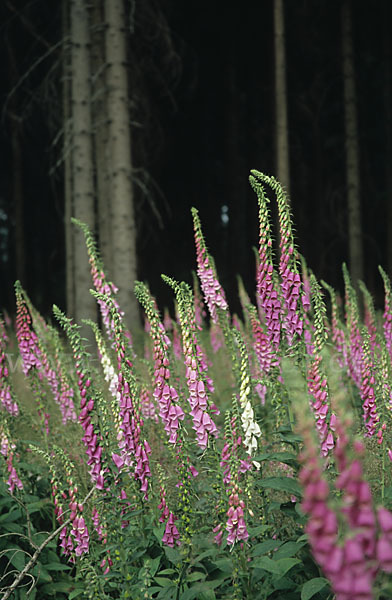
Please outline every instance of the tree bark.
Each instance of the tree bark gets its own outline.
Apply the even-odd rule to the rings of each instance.
[[[387,235],[387,258],[386,262],[389,274],[392,274],[392,106],[391,62],[392,54],[392,48],[390,36],[390,26],[388,16],[388,10],[385,10],[384,17],[384,29],[383,33],[384,39],[384,93],[385,119],[385,172],[386,194],[385,203],[386,201]]]
[[[91,102],[90,81],[89,20],[86,0],[71,0],[71,32],[72,96],[72,168],[74,215],[77,219],[86,223],[93,232],[95,223],[92,136]],[[74,228],[73,235],[74,240],[75,310],[74,315],[78,323],[83,318],[96,321],[97,313],[96,304],[89,291],[92,285],[91,281],[90,268],[83,233],[79,228]],[[92,340],[89,329],[85,328],[82,334]]]
[[[71,218],[74,214],[72,191],[72,177],[71,146],[72,142],[71,121],[71,75],[69,35],[70,31],[69,14],[69,4],[68,0],[63,0],[62,9],[62,22],[63,44],[62,62],[63,72],[62,90],[63,110],[63,125],[64,129],[63,146],[64,188],[64,217],[65,239],[65,264],[66,286],[66,310],[69,315],[74,315],[75,311],[75,283],[74,260],[74,238],[73,240],[74,229],[71,223]]]
[[[112,278],[113,266],[112,256],[110,199],[108,179],[108,162],[109,158],[108,139],[107,94],[105,54],[105,33],[103,5],[102,0],[96,0],[92,9],[92,87],[93,97],[92,106],[95,176],[98,214],[97,223],[99,247],[106,273]]]
[[[355,76],[353,50],[351,5],[349,0],[343,0],[341,17],[342,27],[342,54],[344,101],[345,141],[346,163],[346,174],[348,221],[349,253],[349,264],[350,272],[355,288],[359,279],[364,280],[364,274],[360,198],[360,176],[358,131]]]
[[[287,107],[286,78],[285,35],[284,18],[284,7],[283,0],[274,0],[274,37],[275,59],[275,106],[276,112],[275,116],[276,124],[276,176],[289,195],[290,187],[289,143]]]
[[[15,229],[14,242],[16,279],[20,280],[25,287],[27,285],[25,263],[26,265],[25,247],[24,206],[23,179],[23,156],[21,138],[22,125],[19,117],[20,111],[18,105],[17,98],[13,97],[9,105],[8,112],[8,118],[10,131],[12,170],[12,196],[13,216]],[[19,79],[18,63],[14,51],[13,45],[7,39],[7,49],[9,69],[9,80],[11,89]]]
[[[106,80],[108,88],[107,104],[109,145],[109,170],[111,213],[111,227],[113,258],[113,282],[119,286],[118,299],[120,306],[125,313],[125,323],[130,328],[140,328],[138,303],[132,289],[137,276],[136,233],[134,210],[134,198],[133,194],[130,119],[128,96],[128,84],[126,60],[126,36],[123,0],[105,0],[106,38],[106,53],[107,65]]]

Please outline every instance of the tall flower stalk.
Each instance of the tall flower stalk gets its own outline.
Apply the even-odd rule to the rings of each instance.
[[[83,441],[86,451],[90,477],[97,489],[103,490],[105,486],[104,476],[105,472],[102,440],[102,436],[99,427],[92,418],[96,411],[96,403],[102,400],[102,396],[95,387],[92,382],[92,377],[89,366],[90,360],[90,356],[86,349],[79,332],[80,328],[77,324],[73,324],[71,319],[65,316],[57,306],[53,306],[53,311],[56,318],[66,333],[73,351],[77,381],[80,397],[80,410],[78,418],[84,432]]]
[[[16,322],[16,333],[20,354],[22,361],[22,369],[25,376],[29,377],[29,381],[35,400],[37,404],[38,414],[40,418],[43,432],[45,436],[46,444],[48,444],[49,424],[49,415],[46,404],[46,393],[42,386],[40,374],[45,370],[43,365],[42,354],[39,343],[38,337],[35,332],[32,323],[32,319],[29,311],[27,305],[20,282],[16,281],[15,288],[17,309]]]
[[[9,375],[7,356],[6,352],[8,339],[4,323],[0,318],[0,406],[12,416],[17,416],[19,413],[19,409],[13,391]]]
[[[298,428],[304,438],[304,449],[299,458],[302,465],[299,477],[304,490],[302,509],[308,517],[306,529],[313,555],[330,581],[337,600],[373,600],[373,585],[377,575],[381,570],[391,572],[392,543],[392,514],[384,508],[377,509],[377,518],[369,485],[363,475],[362,459],[364,452],[364,444],[359,441],[354,441],[351,448],[348,432],[351,424],[347,419],[342,423],[337,419],[335,424],[337,440],[333,454],[339,474],[335,481],[335,487],[340,493],[339,505],[335,508],[332,502],[332,495],[319,460],[317,448],[313,439],[312,426],[308,417],[301,410]]]
[[[144,421],[141,414],[140,405],[140,387],[135,376],[131,359],[128,353],[126,336],[121,315],[114,300],[109,296],[103,295],[92,291],[94,297],[106,304],[107,310],[111,318],[114,336],[114,348],[117,355],[117,374],[118,388],[117,386],[119,409],[118,415],[119,423],[119,430],[117,438],[120,455],[113,453],[112,458],[118,469],[133,472],[135,478],[140,481],[140,490],[144,495],[144,500],[148,500],[148,483],[151,476],[149,457],[151,450],[147,439],[142,437]]]
[[[327,338],[327,333],[325,327],[325,321],[326,309],[322,297],[321,289],[313,273],[310,278],[314,312],[314,325],[313,340],[314,350],[308,370],[307,379],[309,393],[311,396],[311,406],[313,410],[316,421],[316,426],[320,440],[321,454],[326,457],[334,445],[334,441],[333,432],[335,420],[335,416],[330,413],[327,378],[323,371],[322,364],[322,351]]]
[[[375,393],[376,380],[375,375],[375,367],[373,359],[373,354],[371,348],[371,340],[368,329],[364,327],[362,330],[362,353],[361,376],[361,383],[360,392],[362,401],[363,413],[363,418],[366,429],[366,436],[371,437],[375,434],[377,426],[380,420],[380,417],[377,409]]]
[[[328,284],[322,280],[321,283],[324,288],[329,292],[331,305],[331,321],[330,325],[331,331],[331,337],[333,344],[333,349],[337,355],[337,362],[342,369],[347,362],[347,355],[345,335],[339,316],[339,312],[335,290]]]
[[[193,297],[190,287],[184,283],[179,284],[169,277],[163,276],[165,281],[174,289],[178,305],[182,335],[186,372],[186,378],[189,396],[188,401],[191,408],[190,414],[193,420],[193,428],[196,433],[197,444],[204,450],[206,449],[210,438],[218,437],[218,431],[211,414],[219,414],[217,407],[209,401],[207,381],[207,365],[197,334]]]
[[[392,362],[392,299],[391,286],[390,279],[380,265],[379,270],[383,280],[384,284],[385,293],[383,321],[383,325],[384,335],[386,346],[390,356]]]
[[[240,334],[237,330],[232,330],[239,348],[240,360],[241,384],[239,394],[239,401],[241,409],[241,419],[243,434],[243,443],[248,453],[249,457],[257,451],[258,443],[258,439],[261,435],[261,431],[259,426],[254,417],[254,412],[251,401],[252,395],[252,386],[249,360],[245,344]]]
[[[16,446],[12,439],[6,420],[3,416],[0,420],[0,454],[4,457],[6,470],[8,475],[6,483],[10,494],[14,493],[15,488],[20,490],[23,489],[23,484],[16,470],[14,462]]]
[[[116,285],[107,279],[104,269],[104,266],[99,253],[95,239],[87,225],[79,220],[72,218],[72,222],[80,228],[84,235],[91,268],[91,273],[94,286],[96,291],[100,294],[111,297],[121,319],[123,318],[124,314],[121,310],[116,299],[118,289]],[[106,333],[109,339],[112,340],[114,329],[107,303],[102,298],[97,299]],[[126,336],[130,339],[129,331]]]
[[[197,272],[204,297],[205,302],[207,306],[213,322],[218,323],[218,316],[217,309],[228,311],[228,306],[223,289],[218,280],[214,263],[212,258],[208,253],[202,231],[197,209],[193,207],[191,210],[193,219],[196,250],[197,268]]]
[[[278,181],[273,177],[268,176],[255,170],[251,170],[252,176],[257,180],[269,185],[276,195],[278,207],[280,230],[280,255],[279,268],[281,295],[281,301],[284,308],[282,319],[282,328],[285,332],[288,345],[291,346],[294,342],[294,340],[301,337],[303,332],[303,308],[307,308],[307,296],[303,294],[301,278],[298,271],[297,256],[292,229],[292,219],[288,202],[284,190]]]
[[[363,295],[364,303],[364,322],[367,328],[369,336],[369,343],[371,352],[373,355],[377,347],[379,348],[377,341],[377,320],[376,313],[372,296],[363,281],[358,280],[358,284],[360,289]]]
[[[359,312],[356,293],[352,285],[347,267],[344,263],[343,265],[343,273],[345,285],[346,326],[348,331],[347,360],[348,371],[349,375],[359,389],[361,385],[362,357],[362,337],[361,339]]]
[[[275,286],[275,282],[272,249],[272,239],[270,231],[270,226],[271,220],[268,205],[269,200],[266,195],[262,183],[252,174],[249,179],[252,187],[257,195],[259,210],[259,238],[258,261],[256,280],[257,300],[260,311],[260,318],[265,320],[267,331],[267,341],[271,348],[267,350],[269,354],[276,353],[279,347],[281,332],[281,315],[282,309],[278,291]]]
[[[140,303],[144,309],[150,326],[149,332],[153,342],[154,382],[154,390],[153,395],[159,407],[159,415],[163,423],[166,432],[169,438],[169,443],[174,445],[178,442],[179,436],[180,422],[184,420],[185,414],[180,401],[179,395],[172,381],[170,366],[170,355],[169,350],[171,343],[169,338],[166,333],[164,326],[160,319],[155,300],[152,297],[146,285],[140,282],[135,282],[135,293]]]
[[[220,463],[223,473],[223,483],[226,490],[228,505],[228,510],[226,505],[224,515],[220,518],[222,519],[214,529],[215,536],[214,540],[216,544],[221,545],[225,529],[227,532],[226,540],[228,545],[233,546],[238,542],[243,543],[249,538],[249,534],[244,517],[245,513],[244,489],[243,474],[252,468],[251,463],[245,459],[241,457],[242,438],[239,432],[238,423],[238,410],[237,399],[233,396],[233,411],[227,411],[225,419],[225,433],[224,435],[225,443],[222,450]],[[226,521],[225,526],[223,521]]]

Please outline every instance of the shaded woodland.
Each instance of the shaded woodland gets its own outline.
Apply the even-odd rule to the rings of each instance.
[[[97,232],[109,277],[130,296],[131,281],[119,281],[121,256],[137,255],[136,277],[148,281],[161,306],[171,304],[171,293],[160,280],[161,272],[190,282],[189,264],[195,264],[190,206],[198,207],[208,242],[233,310],[239,310],[236,275],[240,273],[250,294],[254,288],[255,259],[251,249],[258,237],[257,204],[247,180],[251,167],[278,177],[278,139],[276,15],[277,0],[244,3],[241,7],[221,2],[181,2],[177,0],[134,2],[65,0],[61,2],[6,0],[0,7],[2,57],[0,149],[0,248],[1,306],[13,312],[13,283],[18,277],[37,307],[48,315],[53,302],[73,313],[67,283],[83,249],[75,250],[74,267],[69,267],[69,249],[70,215],[89,221],[81,209],[86,197],[90,198],[91,227]],[[350,190],[358,189],[357,248],[363,256],[363,275],[378,302],[383,289],[376,270],[378,263],[392,271],[392,165],[390,1],[377,0],[370,10],[366,3],[335,0],[283,2],[284,43],[289,181],[284,182],[290,193],[299,249],[317,276],[342,289],[341,263],[346,260],[354,271],[358,263],[350,244]],[[89,70],[82,78],[88,86],[88,98],[79,97],[81,107],[90,106],[89,117],[81,115],[80,136],[91,145],[90,189],[75,193],[72,187],[78,176],[81,159],[68,162],[77,145],[74,109],[82,86],[74,77],[75,55],[82,45],[87,53],[80,64]],[[129,211],[132,197],[136,252],[107,231],[113,216],[117,173],[127,169],[128,189],[119,192]],[[123,109],[127,111],[120,129],[128,129],[129,161],[122,166],[110,143],[110,127]],[[124,58],[113,57],[114,42],[110,43],[108,6],[118,5],[122,16],[113,40],[123,39]],[[124,109],[116,108],[110,72],[116,60],[123,66],[127,94],[118,97]],[[347,182],[347,139],[356,142],[358,184]],[[346,91],[344,57],[351,34],[351,75],[354,87]],[[351,93],[356,131],[347,129],[347,99]],[[80,32],[80,10],[85,12],[85,32]],[[121,212],[118,226],[131,221]],[[69,193],[74,207],[66,206]]]

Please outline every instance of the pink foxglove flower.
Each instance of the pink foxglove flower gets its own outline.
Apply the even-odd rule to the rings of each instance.
[[[165,545],[172,547],[176,544],[177,545],[181,544],[180,540],[180,536],[177,528],[174,521],[178,519],[174,516],[172,512],[170,512],[166,525],[165,531],[163,536],[162,541]]]
[[[136,282],[135,287],[135,292],[139,301],[145,309],[147,318],[150,326],[150,333],[153,343],[154,377],[154,387],[153,396],[159,408],[159,415],[164,425],[164,428],[169,438],[169,442],[174,445],[178,442],[180,423],[184,418],[185,414],[179,402],[179,396],[171,381],[170,361],[169,354],[170,340],[166,333],[164,326],[160,319],[155,301],[152,297],[147,287],[140,282]]]
[[[0,406],[4,408],[10,415],[15,416],[19,415],[19,409],[14,397],[9,378],[9,373],[7,361],[6,348],[8,342],[8,338],[3,321],[0,318]]]
[[[383,269],[379,265],[379,270],[381,275],[383,279],[385,292],[385,299],[383,319],[383,326],[385,342],[391,360],[392,362],[392,302],[391,285],[390,280],[388,276]]]
[[[204,298],[214,324],[218,322],[218,316],[217,309],[227,311],[228,307],[224,292],[217,278],[213,262],[207,251],[197,210],[193,207],[192,212],[194,227],[196,250],[197,268],[197,272]]]
[[[220,465],[223,471],[223,482],[226,486],[226,490],[229,496],[228,501],[229,507],[226,513],[226,518],[227,544],[232,545],[238,542],[242,543],[248,539],[249,535],[244,517],[244,513],[245,503],[242,497],[242,490],[239,484],[243,474],[252,469],[252,464],[247,460],[241,459],[242,439],[238,434],[237,429],[237,418],[233,416],[226,423],[225,443],[222,452]],[[221,544],[223,535],[222,522],[213,529],[215,535],[214,540],[217,545]]]
[[[272,251],[272,240],[270,230],[270,216],[268,206],[269,201],[265,194],[264,187],[258,179],[256,172],[252,173],[250,180],[251,184],[258,197],[259,213],[259,242],[258,261],[256,277],[257,291],[257,304],[259,308],[260,319],[265,321],[268,344],[276,352],[279,346],[281,331],[281,303],[276,283],[276,277],[274,271]]]
[[[245,504],[243,500],[239,498],[238,490],[238,486],[234,486],[233,492],[230,494],[229,501],[229,508],[227,512],[227,517],[226,530],[228,531],[227,542],[230,546],[239,541],[246,541],[249,536],[244,518],[244,512]]]
[[[80,556],[85,553],[88,553],[89,549],[89,535],[87,527],[83,516],[79,516],[74,519],[72,523],[71,535],[73,535],[75,539],[75,544],[76,544],[74,549],[76,556]]]
[[[369,334],[364,331],[362,352],[361,373],[361,379],[360,392],[362,401],[363,417],[366,428],[366,436],[371,437],[375,434],[380,418],[377,410],[375,392],[375,384],[374,367],[369,344]]]
[[[316,427],[320,441],[321,452],[323,456],[327,456],[334,446],[334,440],[333,435],[328,425],[330,418],[330,412],[328,400],[328,391],[326,378],[322,373],[320,367],[322,359],[320,355],[316,355],[314,359],[309,367],[307,380],[308,384],[308,390],[311,397],[310,403],[316,420]]]
[[[23,489],[23,484],[18,475],[13,462],[14,458],[14,452],[16,448],[15,444],[10,440],[10,437],[7,426],[6,424],[0,427],[0,453],[4,458],[6,462],[6,468],[9,474],[7,482],[8,489],[11,495],[16,488]]]
[[[39,372],[42,368],[41,357],[41,353],[38,342],[37,336],[32,327],[32,320],[23,297],[20,284],[17,281],[16,288],[17,307],[16,326],[16,333],[18,341],[19,349],[22,361],[22,368],[25,375],[28,375],[31,370],[35,367]]]

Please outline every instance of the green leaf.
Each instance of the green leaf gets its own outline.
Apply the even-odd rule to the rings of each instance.
[[[258,568],[274,574],[280,574],[279,565],[274,561],[270,558],[266,556],[261,557],[255,561],[254,566]]]
[[[22,571],[25,565],[25,552],[21,549],[17,547],[15,547],[6,552],[7,558],[10,562],[18,571]]]
[[[165,546],[165,552],[166,556],[171,563],[175,564],[180,563],[182,562],[182,558],[181,554],[177,549]]]
[[[28,513],[31,515],[35,512],[40,511],[43,507],[48,508],[49,508],[49,504],[47,499],[43,499],[29,504],[27,506]]]
[[[150,596],[155,593],[160,592],[162,591],[162,587],[154,586],[150,586],[148,589]]]
[[[301,593],[301,600],[308,600],[311,598],[322,589],[327,585],[329,585],[329,581],[322,577],[318,577],[310,580],[305,583],[302,588]]]
[[[153,532],[158,541],[159,541],[160,545],[162,545],[162,538],[164,534],[165,527],[163,526],[159,526],[161,527],[157,527],[153,528]]]
[[[294,566],[301,563],[302,561],[298,559],[294,558],[283,558],[275,561],[278,566],[280,575],[283,576]]]
[[[210,550],[206,550],[199,555],[196,555],[194,558],[194,563],[195,565],[199,563],[205,558],[213,555],[216,554],[216,549],[208,549]]]
[[[292,444],[299,443],[303,441],[302,437],[299,435],[292,432],[289,432],[285,433],[280,433],[280,436],[282,440]]]
[[[207,590],[205,591],[200,593],[199,600],[216,600],[216,596],[214,591],[212,590]]]
[[[277,551],[275,555],[276,560],[284,558],[293,557],[306,543],[306,541],[300,542],[296,542],[290,541],[283,544]]]
[[[76,589],[71,592],[68,597],[68,600],[73,600],[73,598],[75,598],[80,595],[84,592],[84,589],[82,588],[78,589]]]
[[[57,582],[53,583],[47,584],[40,588],[40,594],[56,595],[58,592],[62,592],[68,594],[72,588],[73,590],[75,585],[71,582],[68,583],[64,582]]]
[[[24,530],[23,527],[22,527],[16,523],[3,523],[1,529],[5,531],[7,531],[11,533],[23,533]]]
[[[202,594],[217,587],[221,584],[221,580],[204,582],[200,583],[197,583],[187,590],[180,596],[181,600],[194,600],[195,598],[199,600]]]
[[[173,574],[177,572],[175,569],[170,568],[162,570],[158,574],[158,576],[164,575]]]
[[[297,584],[290,579],[286,577],[282,577],[282,578],[273,581],[273,585],[275,590],[288,590],[296,588]]]
[[[195,572],[189,573],[186,577],[186,581],[191,582],[203,579],[205,579],[206,575],[204,572],[197,571],[193,571]]]
[[[151,576],[154,576],[156,573],[159,567],[161,559],[161,556],[158,556],[150,562],[152,563],[150,564],[149,569]]]
[[[250,537],[255,537],[260,534],[262,534],[271,529],[271,526],[269,525],[260,525],[253,528],[249,528],[248,530]]]
[[[223,572],[230,573],[232,573],[233,569],[233,565],[232,561],[228,558],[224,558],[218,560],[214,562],[214,564],[217,568]]]
[[[269,477],[261,480],[257,482],[257,485],[264,488],[268,488],[289,493],[298,497],[302,497],[302,490],[299,484],[295,479],[288,477]]]
[[[171,579],[163,577],[155,576],[154,579],[156,582],[157,583],[163,587],[165,587],[173,585],[173,583]]]
[[[71,569],[72,567],[68,565],[58,562],[57,563],[51,562],[53,563],[45,564],[45,568],[49,571],[66,571]]]
[[[31,574],[38,578],[38,583],[41,584],[45,584],[50,582],[54,580],[53,579],[47,570],[41,565],[43,564],[38,564],[31,570]]]
[[[177,592],[177,586],[173,584],[170,587],[160,588],[160,591],[157,597],[159,599],[173,600],[176,596]]]
[[[8,512],[4,514],[0,515],[0,521],[1,523],[5,523],[14,522],[21,518],[21,512],[18,508],[16,510]]]
[[[297,463],[297,457],[295,454],[288,452],[275,452],[273,453],[264,453],[260,455],[254,457],[253,460],[260,462],[267,461],[276,461],[288,464]]]
[[[269,572],[283,577],[292,567],[301,562],[300,560],[293,558],[285,558],[278,560],[274,560],[266,556],[262,556],[254,561],[254,567],[259,569],[263,569]]]
[[[281,542],[282,541],[269,539],[262,542],[254,546],[252,553],[252,556],[257,557],[257,556],[261,556],[268,553],[269,552],[279,548],[279,546],[283,543]]]

